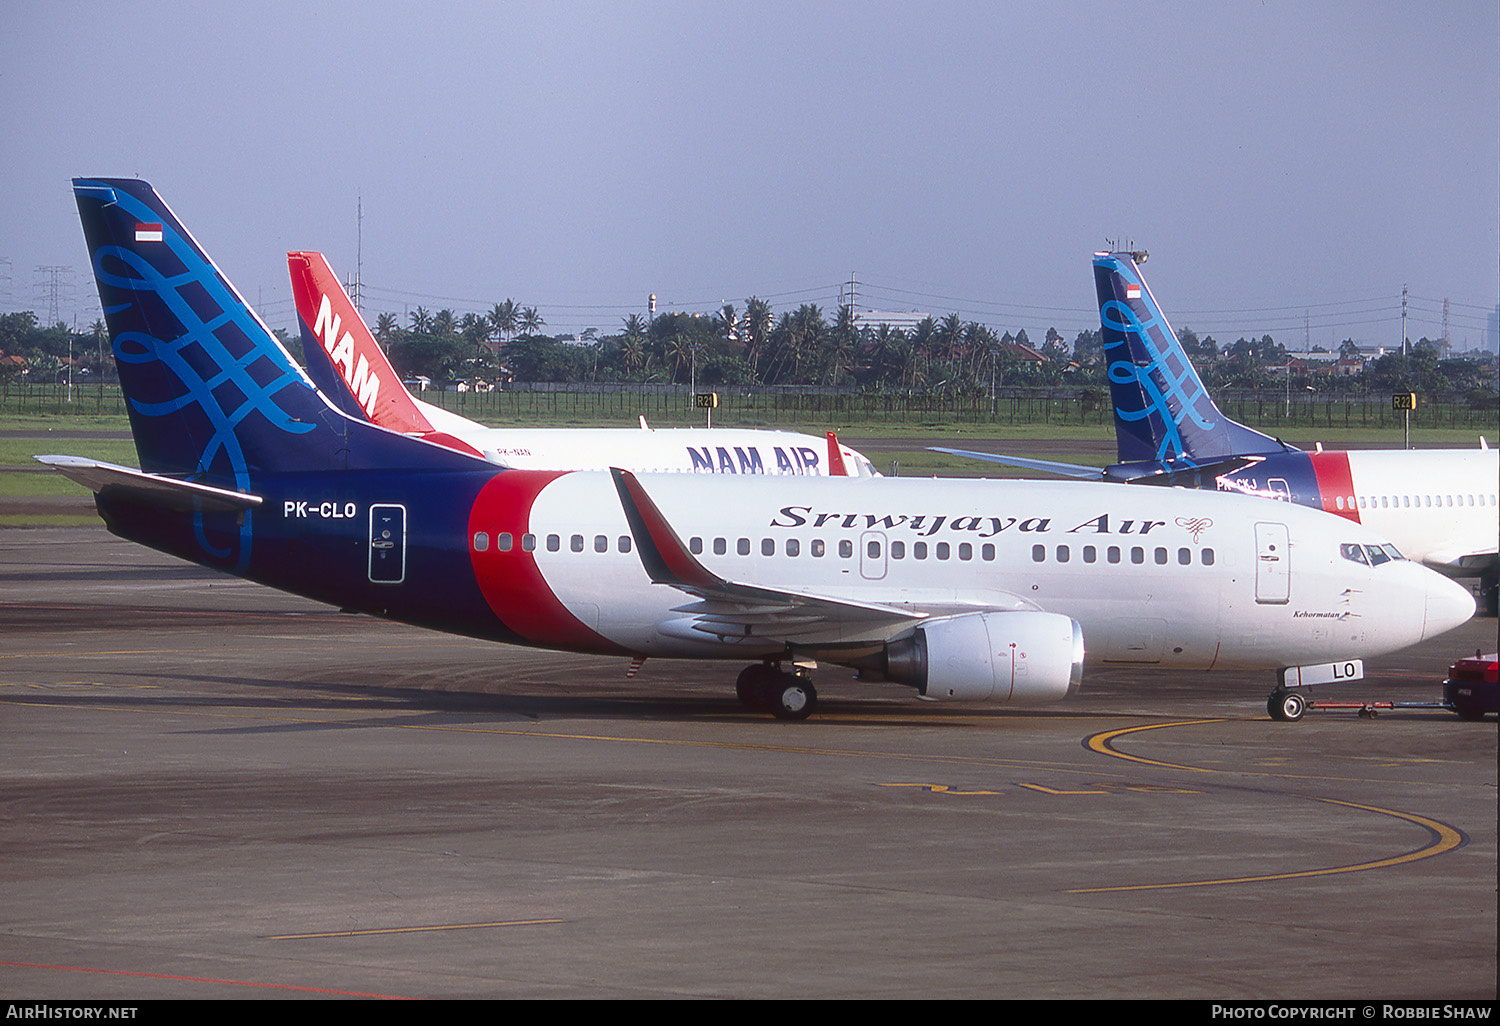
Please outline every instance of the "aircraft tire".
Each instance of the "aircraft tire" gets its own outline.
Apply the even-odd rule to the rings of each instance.
[[[775,718],[791,721],[806,720],[814,710],[817,700],[816,691],[808,678],[792,674],[782,674],[779,679],[766,690],[770,708]]]
[[[742,705],[748,709],[763,710],[770,705],[770,691],[782,674],[769,664],[757,663],[746,667],[740,674],[736,683],[736,694]]]
[[[1306,700],[1299,694],[1292,691],[1279,690],[1272,693],[1268,700],[1267,705],[1268,712],[1273,720],[1280,722],[1295,722],[1301,719],[1306,710]]]

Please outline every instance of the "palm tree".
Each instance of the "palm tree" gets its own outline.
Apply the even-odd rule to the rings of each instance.
[[[772,313],[769,304],[753,296],[747,300],[745,312],[742,322],[742,336],[745,341],[744,359],[752,374],[758,376],[758,362],[772,327]]]
[[[671,380],[675,381],[679,376],[684,365],[692,362],[694,358],[693,346],[691,342],[680,334],[675,334],[665,341],[664,347],[664,355],[670,370]]]
[[[419,306],[416,310],[410,313],[409,317],[413,334],[426,335],[431,334],[432,326],[432,317],[425,307]]]
[[[388,344],[399,331],[399,322],[393,313],[382,313],[377,317],[375,332],[375,338],[383,344]]]
[[[907,376],[908,380],[907,388],[916,387],[919,382],[925,383],[926,375],[933,359],[933,340],[937,330],[936,320],[929,315],[916,325],[910,337],[913,353],[912,358],[908,364]]]
[[[738,331],[739,323],[733,304],[725,303],[714,317],[715,327],[720,336],[724,338],[727,344],[735,342]]]
[[[627,332],[622,339],[621,347],[623,364],[628,376],[639,381],[643,375],[646,359],[645,338],[644,334],[639,332],[633,333]]]
[[[499,343],[509,340],[514,334],[517,323],[517,308],[514,300],[508,299],[501,303],[494,304],[486,317],[496,336],[497,348]]]
[[[489,339],[488,323],[486,317],[471,312],[464,314],[459,323],[459,334],[463,341],[476,347],[482,347],[487,346]]]
[[[528,336],[537,334],[546,323],[540,316],[535,307],[527,307],[520,310],[518,317],[521,333]]]
[[[823,348],[824,378],[826,384],[833,385],[838,383],[857,362],[860,334],[851,305],[840,305],[834,326],[826,334]]]
[[[963,323],[958,313],[954,312],[944,317],[938,324],[932,340],[933,358],[940,362],[951,362],[957,356],[963,333]]]

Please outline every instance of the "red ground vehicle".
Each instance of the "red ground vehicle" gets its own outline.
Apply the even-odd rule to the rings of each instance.
[[[1476,652],[1475,656],[1458,660],[1452,666],[1444,683],[1443,702],[1465,720],[1478,720],[1488,713],[1500,713],[1500,671],[1500,654],[1481,655]]]

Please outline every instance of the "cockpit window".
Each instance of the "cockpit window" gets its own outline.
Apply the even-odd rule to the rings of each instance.
[[[1392,544],[1374,545],[1362,545],[1355,543],[1342,543],[1340,547],[1340,554],[1343,558],[1354,562],[1371,566],[1378,566],[1387,562],[1403,560],[1404,558]]]

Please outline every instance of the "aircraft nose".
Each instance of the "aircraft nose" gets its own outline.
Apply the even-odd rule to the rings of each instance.
[[[1456,627],[1470,619],[1475,612],[1476,604],[1472,593],[1462,585],[1433,571],[1428,571],[1429,578],[1425,592],[1425,613],[1422,639],[1434,637]]]

